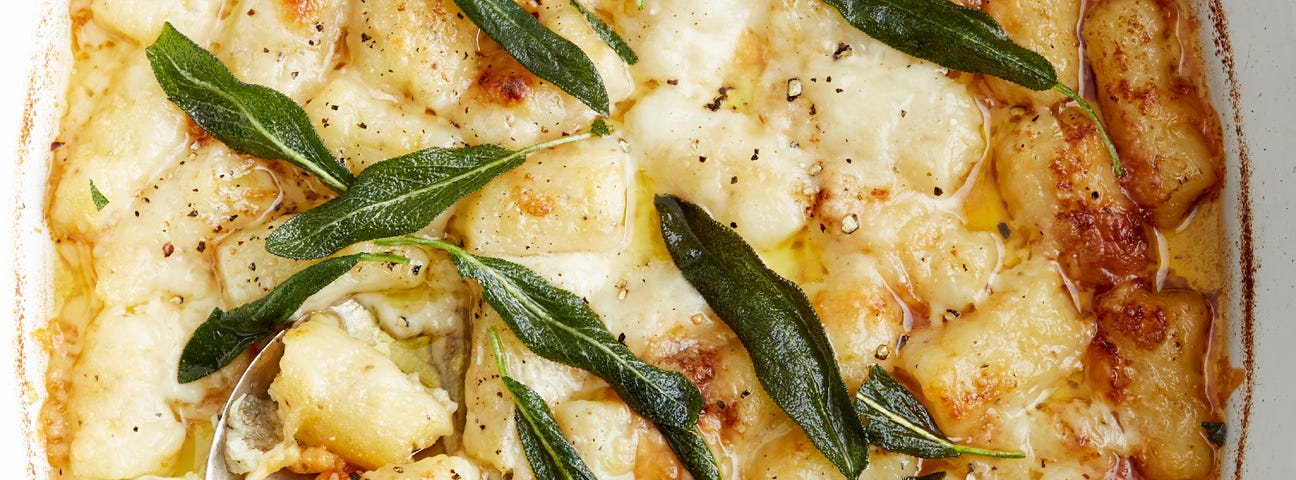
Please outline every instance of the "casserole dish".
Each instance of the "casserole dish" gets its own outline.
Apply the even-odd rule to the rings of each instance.
[[[1278,316],[1293,306],[1285,294],[1293,282],[1280,268],[1291,262],[1283,248],[1292,227],[1281,222],[1292,201],[1283,191],[1291,170],[1278,158],[1292,144],[1283,129],[1283,114],[1290,110],[1292,61],[1281,52],[1291,33],[1262,27],[1292,18],[1292,5],[1276,2],[1267,6],[1197,2],[1198,15],[1205,23],[1203,44],[1216,47],[1207,53],[1211,90],[1225,126],[1226,143],[1230,156],[1225,196],[1229,237],[1232,287],[1221,306],[1228,310],[1232,358],[1245,375],[1230,404],[1230,432],[1224,477],[1271,478],[1296,470],[1289,447],[1273,442],[1293,420],[1282,399],[1292,392],[1292,381],[1279,371],[1281,346],[1296,340],[1293,329]],[[5,450],[27,456],[6,464],[25,467],[25,474],[41,477],[45,471],[35,419],[41,400],[43,372],[41,346],[38,333],[51,307],[48,293],[51,289],[50,250],[42,223],[46,157],[61,106],[60,100],[67,63],[65,5],[55,2],[43,2],[20,9],[13,21],[24,26],[39,25],[34,42],[15,41],[11,44],[33,47],[31,52],[17,51],[34,59],[30,87],[21,93],[24,113],[14,135],[18,156],[9,179],[13,232],[6,237],[12,273],[15,328],[10,328],[14,373],[6,398],[7,411],[21,412],[2,431],[11,432],[13,447]],[[8,29],[23,36],[23,28]]]

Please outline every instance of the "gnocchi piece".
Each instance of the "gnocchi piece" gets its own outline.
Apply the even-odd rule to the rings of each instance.
[[[995,135],[993,151],[999,187],[1018,229],[1035,240],[1037,248],[1047,256],[1056,257],[1069,278],[1086,286],[1102,287],[1125,280],[1149,275],[1156,266],[1152,244],[1153,233],[1136,206],[1126,197],[1114,174],[1097,132],[1089,120],[1075,109],[1067,109],[1058,117],[1047,111],[1001,111],[996,114],[999,130]]]
[[[442,113],[449,120],[464,127],[465,141],[471,144],[495,144],[514,149],[522,148],[557,136],[563,133],[572,133],[587,128],[598,114],[575,98],[555,86],[536,77],[501,49],[482,56],[478,61],[480,69],[471,84],[466,86],[459,105]]]
[[[898,252],[910,239],[901,235],[902,227],[932,214],[932,207],[918,199],[922,194],[901,188],[894,184],[871,186],[871,181],[849,173],[834,171],[825,167],[820,183],[818,201],[812,214],[817,224],[812,229],[812,236],[829,255],[878,252],[879,269],[887,279],[899,284],[904,283]]]
[[[980,472],[994,472],[993,478],[1004,480],[1030,480],[1043,478],[1092,479],[1105,478],[1127,465],[1126,435],[1110,407],[1102,402],[1092,402],[1079,398],[1072,398],[1068,387],[1062,387],[1037,406],[985,419],[986,424],[982,429],[963,438],[961,443],[972,445],[999,445],[1004,448],[1023,452],[1027,457],[1019,459],[968,456],[924,462],[930,468],[947,471],[955,476],[970,475],[981,479]]]
[[[761,27],[764,12],[769,10],[767,0],[748,1],[734,0],[721,0],[706,2],[695,2],[688,0],[664,0],[657,3],[646,3],[643,11],[636,15],[627,15],[622,23],[627,41],[632,46],[652,46],[652,48],[636,48],[640,60],[632,69],[635,79],[651,79],[661,82],[682,78],[695,79],[697,83],[687,82],[680,86],[694,94],[711,95],[724,85],[727,73],[724,67],[737,52],[747,30]]]
[[[458,407],[442,389],[428,390],[398,368],[391,360],[359,340],[352,338],[328,320],[312,319],[290,330],[284,336],[284,354],[280,362],[281,371],[269,387],[270,397],[279,404],[279,416],[288,430],[304,445],[322,446],[346,459],[348,463],[371,469],[408,460],[411,453],[430,446],[443,436],[454,433],[452,417]]]
[[[463,327],[463,313],[467,309],[462,299],[467,295],[463,283],[445,280],[456,279],[453,272],[443,275],[430,276],[429,281],[436,284],[420,288],[358,293],[353,299],[373,313],[384,331],[399,339],[407,339],[421,335],[434,336],[450,335]],[[432,265],[440,266],[441,262],[434,261]]]
[[[1076,27],[1080,21],[1083,2],[1068,0],[1027,1],[1023,0],[992,0],[984,3],[984,10],[1001,24],[1007,34],[1016,43],[1043,56],[1054,67],[1059,81],[1078,93],[1082,75],[1080,40],[1076,34]],[[1041,111],[1068,99],[1054,90],[1033,91],[1002,79],[986,76],[986,80],[993,94],[1011,106],[1037,107]]]
[[[879,48],[858,53],[837,62],[826,56],[807,66],[823,73],[818,82],[801,82],[805,91],[803,101],[813,105],[816,113],[811,117],[817,132],[816,141],[831,157],[823,158],[824,168],[853,173],[866,186],[886,187],[885,180],[894,176],[900,185],[929,197],[951,196],[966,179],[973,165],[982,158],[985,147],[982,111],[968,94],[965,86],[947,77],[945,69]],[[860,66],[864,62],[881,64],[881,68]],[[859,118],[870,118],[867,128],[861,125]]]
[[[219,0],[93,0],[90,4],[90,11],[96,21],[115,30],[141,45],[151,44],[159,35],[165,22],[170,22],[179,30],[201,45],[213,36],[215,23],[209,20],[219,16],[226,2]]]
[[[824,173],[855,177],[857,184],[847,195],[871,195],[873,189],[895,192],[903,188],[933,199],[953,195],[985,152],[983,113],[963,80],[957,79],[947,69],[916,59],[872,39],[845,22],[837,11],[820,2],[776,10],[771,25],[769,62],[766,78],[772,91],[785,94],[757,107],[763,120],[769,110],[791,117],[785,131],[796,141],[812,146],[819,155],[815,160]]]
[[[188,120],[184,113],[169,103],[154,79],[152,71],[142,49],[132,49],[126,54],[127,62],[112,74],[112,83],[147,86],[133,89],[112,89],[99,101],[100,106],[80,129],[77,142],[71,144],[64,163],[67,167],[56,181],[54,197],[79,200],[52,202],[49,214],[56,235],[71,235],[98,232],[132,215],[132,200],[186,157],[189,137]],[[104,211],[98,211],[91,197],[90,182],[110,200]]]
[[[399,98],[407,95],[435,114],[453,109],[477,76],[477,48],[475,43],[479,31],[452,1],[430,1],[396,0],[373,2],[352,2],[351,22],[347,29],[347,48],[355,68],[365,74],[368,88],[380,88]]]
[[[507,361],[506,368],[511,377],[529,386],[553,407],[571,399],[591,381],[601,382],[587,372],[540,358],[525,347],[509,330],[497,313],[483,302],[473,308],[473,320],[470,324],[470,341],[473,346],[468,357],[464,385],[466,416],[462,442],[464,450],[474,453],[474,458],[483,467],[493,469],[506,475],[511,472],[514,479],[527,480],[533,476],[523,452],[516,428],[513,403],[498,374],[494,357],[486,333],[492,328],[497,329]]]
[[[745,478],[753,478],[787,480],[816,480],[842,477],[840,473],[814,446],[802,431],[794,427],[785,433],[765,443],[759,451],[752,454],[753,459]],[[889,480],[914,476],[918,473],[919,462],[905,455],[892,453],[873,447],[869,447],[869,465],[857,480]]]
[[[360,479],[365,480],[479,480],[486,478],[480,470],[471,460],[460,456],[438,455],[433,457],[425,458],[412,463],[396,465],[390,465],[361,474]],[[336,477],[320,477],[320,480],[345,480],[352,477],[340,474]]]
[[[875,364],[890,366],[899,357],[900,339],[906,332],[904,307],[887,286],[868,257],[860,255],[840,259],[839,265],[846,272],[834,272],[820,284],[806,285],[806,291],[820,317],[830,340],[848,390],[855,392],[867,377],[870,367]]]
[[[633,471],[636,460],[635,453],[638,448],[638,437],[629,408],[620,402],[572,400],[558,405],[553,412],[556,420],[565,436],[597,478],[610,480],[621,479],[634,479]]]
[[[618,147],[615,139],[606,137],[562,146],[533,154],[524,165],[501,176],[464,201],[460,215],[451,228],[463,238],[466,247],[488,255],[521,256],[583,252],[620,251],[628,241],[626,226],[630,214],[629,197],[632,188],[629,157]]]
[[[1173,228],[1179,225],[1201,198],[1210,195],[1220,182],[1223,160],[1219,138],[1222,134],[1214,112],[1207,103],[1205,87],[1195,82],[1191,67],[1201,64],[1191,29],[1183,29],[1173,11],[1184,10],[1183,6],[1164,8],[1164,3],[1156,0],[1104,0],[1095,3],[1085,17],[1083,33],[1098,89],[1097,97],[1107,119],[1109,129],[1128,171],[1121,179],[1136,203],[1151,211],[1158,227]]]
[[[629,97],[635,88],[635,81],[630,74],[630,67],[611,47],[607,45],[580,12],[561,2],[538,3],[539,7],[536,13],[544,25],[581,48],[594,64],[599,73],[609,97],[609,102],[613,106]],[[605,7],[612,5],[600,5],[596,2],[586,2],[587,9],[596,14]]]
[[[1204,362],[1212,316],[1210,304],[1199,293],[1182,290],[1154,291],[1140,283],[1125,283],[1099,298],[1097,304],[1099,331],[1091,349],[1098,366],[1093,373],[1095,382],[1115,403],[1117,413],[1126,429],[1137,433],[1131,445],[1135,465],[1145,477],[1171,480],[1203,478],[1214,469],[1213,450],[1199,425],[1216,417],[1205,397]]]
[[[300,103],[312,92],[320,86],[333,70],[337,50],[350,8],[350,0],[324,2],[292,0],[245,0],[238,3],[238,10],[229,15],[217,43],[216,55],[224,61],[234,75],[244,82],[267,86],[286,95]]]
[[[724,343],[695,345],[692,339],[672,338],[659,343],[661,350],[644,357],[649,361],[667,369],[681,372],[700,389],[705,403],[699,419],[698,428],[716,456],[722,475],[726,478],[737,477],[743,462],[750,461],[749,453],[760,449],[774,435],[798,428],[766,393],[760,383],[741,343],[735,338],[727,338]],[[724,338],[720,332],[715,332],[716,337]],[[640,462],[652,460],[640,458]]]
[[[1000,247],[995,233],[970,231],[961,221],[947,213],[912,219],[900,230],[900,237],[908,240],[899,246],[899,255],[905,269],[905,275],[920,299],[926,303],[931,311],[942,312],[949,310],[962,311],[983,299],[989,292],[989,284],[998,267]]]
[[[79,427],[71,439],[69,468],[76,478],[101,479],[131,478],[146,475],[166,475],[177,466],[181,449],[186,439],[186,421],[173,406],[174,402],[198,403],[206,388],[194,385],[181,386],[176,383],[176,359],[191,330],[204,320],[211,309],[197,304],[178,305],[163,300],[128,306],[109,306],[95,318],[73,372],[71,383],[72,401],[68,409]],[[207,383],[229,380],[212,378]]]
[[[337,157],[353,171],[360,172],[372,164],[427,148],[435,147],[452,148],[460,144],[459,135],[452,124],[444,118],[429,114],[420,107],[416,108],[402,98],[372,87],[364,76],[350,67],[330,76],[328,82],[304,107],[325,144],[330,146]]]
[[[278,196],[278,189],[272,174],[260,168],[255,161],[234,154],[221,145],[195,146],[180,164],[167,170],[133,196],[118,197],[122,210],[132,212],[119,220],[126,228],[109,228],[98,235],[94,247],[94,266],[99,280],[96,291],[100,299],[112,304],[127,305],[157,299],[181,303],[213,298],[219,296],[207,263],[218,239],[226,233],[254,223],[271,209]],[[151,271],[152,275],[140,275],[141,271]]]
[[[1005,271],[996,282],[994,293],[972,311],[961,316],[914,332],[908,345],[901,349],[901,368],[915,379],[938,423],[952,436],[967,436],[983,431],[999,412],[1019,411],[1030,405],[1068,376],[1081,370],[1081,357],[1094,334],[1092,322],[1081,317],[1055,268],[1043,261],[1031,260]]]
[[[812,192],[807,170],[811,161],[802,150],[790,147],[792,142],[754,117],[724,109],[711,110],[703,105],[708,101],[669,90],[656,90],[626,114],[625,125],[660,125],[660,128],[640,128],[627,132],[627,140],[636,147],[631,153],[654,184],[654,193],[679,195],[689,201],[708,208],[715,219],[734,228],[757,249],[774,247],[805,226]]]
[[[706,302],[691,284],[680,275],[672,261],[661,259],[639,268],[632,268],[618,273],[609,266],[599,274],[589,283],[603,288],[580,288],[577,294],[589,299],[591,308],[598,312],[609,312],[601,317],[611,333],[619,338],[624,334],[624,344],[634,353],[644,359],[669,356],[680,348],[674,338],[703,338],[711,340],[700,345],[710,347],[734,338],[732,332],[724,332],[723,322],[710,313]],[[590,273],[592,261],[580,267]],[[576,270],[574,265],[566,268]]]
[[[457,124],[465,127],[465,138],[472,144],[489,143],[518,148],[548,139],[558,132],[572,132],[583,129],[598,115],[596,111],[552,84],[531,73],[486,36],[482,36],[478,53],[481,70],[460,101],[458,108],[447,110],[443,114]],[[592,30],[582,15],[567,2],[537,2],[524,4],[545,25],[580,48],[592,60],[609,99],[609,109],[615,112],[617,103],[627,98],[633,89],[628,66]]]

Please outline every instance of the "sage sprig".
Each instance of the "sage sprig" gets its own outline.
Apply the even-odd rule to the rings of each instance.
[[[746,348],[753,362],[758,380],[773,400],[802,428],[813,443],[847,478],[856,479],[868,464],[868,439],[854,409],[821,321],[800,288],[766,267],[754,250],[733,230],[715,221],[699,207],[673,197],[657,196],[655,202],[661,222],[661,230],[672,259],[686,278],[699,292],[715,312],[735,333]]]
[[[330,255],[353,243],[415,232],[423,228],[458,200],[476,191],[501,174],[523,164],[528,155],[537,151],[606,134],[607,128],[601,119],[596,121],[589,132],[564,137],[513,151],[492,144],[459,148],[430,148],[377,163],[361,172],[350,190],[326,203],[291,218],[266,238],[266,247],[272,254],[295,259],[312,259]]]
[[[638,59],[637,55],[619,34],[603,21],[594,13],[586,8],[577,0],[570,0],[572,5],[582,14],[595,32],[619,57],[628,64],[633,65],[637,63]]]
[[[331,188],[340,192],[345,191],[354,179],[350,171],[336,160],[315,131],[305,111],[288,97],[267,87],[244,83],[238,80],[222,62],[175,29],[170,23],[166,23],[159,38],[145,50],[158,82],[171,101],[188,114],[193,121],[211,135],[236,151],[261,158],[285,160],[310,172]]]
[[[457,246],[442,241],[424,238],[402,237],[379,240],[378,245],[418,245],[440,249],[450,253],[453,263],[460,274],[481,284],[483,297],[496,311],[524,345],[543,358],[586,370],[605,380],[632,410],[657,425],[674,452],[694,477],[700,480],[719,479],[719,474],[713,455],[695,429],[704,401],[698,389],[683,374],[662,369],[642,361],[616,339],[586,302],[576,295],[551,285],[534,272],[520,265],[500,259],[472,255]]]
[[[540,78],[550,82],[604,116],[609,115],[609,100],[606,88],[592,61],[579,47],[549,29],[513,0],[454,0],[456,4],[470,20],[523,66]]]
[[[109,203],[109,199],[96,187],[93,180],[89,180],[89,185],[92,201],[98,211],[102,211]]]
[[[856,408],[868,421],[866,428],[870,442],[886,450],[922,458],[946,458],[969,454],[1000,458],[1022,458],[1026,455],[1021,452],[983,449],[956,444],[948,440],[935,423],[929,412],[914,395],[879,366],[873,365],[868,380],[862,385],[856,396]]]
[[[850,24],[873,38],[914,57],[924,59],[954,70],[991,75],[1036,91],[1053,89],[1074,100],[1085,114],[1097,127],[1107,147],[1115,172],[1119,176],[1122,170],[1118,154],[1103,123],[1087,101],[1058,80],[1054,67],[1042,56],[1013,42],[999,24],[989,15],[975,8],[965,7],[946,0],[823,0],[829,5],[837,9]]]
[[[536,478],[550,479],[597,480],[574,448],[562,434],[547,403],[534,390],[510,377],[507,373],[504,354],[497,333],[492,327],[487,334],[494,354],[497,370],[502,382],[514,400],[516,429],[526,457]]]
[[[183,349],[179,361],[177,380],[181,383],[188,383],[202,378],[226,366],[236,358],[250,345],[271,335],[275,330],[289,321],[293,313],[311,296],[364,260],[405,264],[409,262],[407,258],[395,255],[366,253],[333,258],[315,264],[295,274],[280,284],[267,296],[226,312],[218,308],[214,309],[207,320],[198,327]]]

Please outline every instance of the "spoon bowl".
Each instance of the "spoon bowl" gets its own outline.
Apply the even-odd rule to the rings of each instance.
[[[239,380],[221,411],[207,459],[205,480],[242,480],[243,475],[230,472],[225,459],[225,447],[231,428],[228,422],[231,410],[239,399],[249,395],[253,397],[269,401],[268,388],[279,371],[279,362],[284,353],[283,330],[273,337],[253,360]],[[284,469],[265,477],[269,480],[297,480],[314,478],[310,475],[297,474]]]

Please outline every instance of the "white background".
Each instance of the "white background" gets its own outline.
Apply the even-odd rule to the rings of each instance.
[[[20,0],[5,3],[0,19],[0,149],[0,157],[6,165],[0,173],[0,210],[8,220],[13,218],[16,197],[13,170],[8,166],[15,161],[20,127],[29,78],[31,61],[36,43],[34,39],[42,2],[33,0]],[[21,444],[19,408],[18,401],[19,389],[13,374],[15,362],[15,346],[12,335],[0,335],[6,342],[0,345],[0,440],[0,474],[7,478],[20,478],[26,475],[26,446]],[[0,237],[0,313],[0,327],[7,331],[13,331],[11,316],[15,309],[14,291],[16,279],[12,263],[18,252],[13,251],[15,230],[13,225],[6,224]]]

